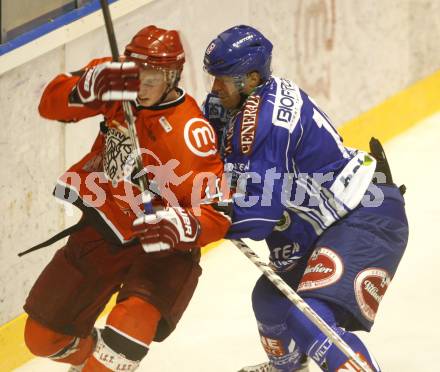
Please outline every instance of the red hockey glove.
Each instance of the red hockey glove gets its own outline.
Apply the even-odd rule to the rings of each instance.
[[[195,247],[195,243],[200,233],[200,225],[197,219],[190,210],[183,208],[168,208],[164,210],[157,211],[155,215],[145,215],[136,219],[133,224],[133,228],[136,236],[138,236],[145,251],[148,252],[156,252],[175,248],[181,250],[187,250]]]
[[[132,100],[136,100],[140,84],[139,75],[139,67],[133,62],[106,62],[97,65],[86,70],[76,85],[78,96],[83,103],[88,103],[96,100],[105,101]]]

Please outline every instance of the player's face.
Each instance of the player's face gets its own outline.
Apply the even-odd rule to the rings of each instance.
[[[220,99],[223,106],[227,109],[236,109],[241,102],[241,98],[240,94],[242,90],[242,84],[236,77],[228,76],[215,76],[212,87],[212,92],[217,95]]]
[[[145,67],[140,68],[140,87],[138,95],[138,99],[140,104],[147,107],[152,106],[158,103],[160,99],[166,90],[168,86],[166,81],[164,72],[156,69]]]

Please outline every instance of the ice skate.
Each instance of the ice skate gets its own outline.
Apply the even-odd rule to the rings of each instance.
[[[67,372],[81,372],[84,366],[85,366],[85,361],[83,364],[79,365],[71,365]]]
[[[280,372],[280,370],[275,367],[268,361],[257,365],[244,367],[237,372]],[[298,369],[292,370],[292,372],[307,372],[309,371],[308,364],[308,358],[304,357]]]

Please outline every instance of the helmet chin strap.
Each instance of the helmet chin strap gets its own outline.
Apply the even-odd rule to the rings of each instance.
[[[246,94],[242,92],[238,93],[240,94],[240,100],[237,106],[237,111],[241,109],[242,105],[243,106],[247,99],[250,95],[251,94]]]
[[[171,84],[168,84],[167,87],[162,95],[159,99],[154,105],[158,105],[164,102],[164,101],[168,95],[174,88],[175,87]]]
[[[164,71],[166,81],[170,81],[168,82],[167,87],[159,100],[160,101],[156,104],[161,104],[172,90],[176,88],[178,83],[180,79],[180,75],[181,71],[175,70],[171,70],[167,71]]]
[[[259,85],[252,89],[249,93],[245,93],[243,92],[244,86],[244,75],[239,77],[241,78],[239,80],[237,77],[236,86],[239,92],[240,98],[240,100],[238,104],[236,109],[232,110],[235,111],[239,111],[242,107],[250,95],[251,96],[261,85],[265,84],[263,80]]]
[[[243,91],[245,83],[244,81],[245,77],[245,75],[240,75],[242,76],[235,76],[233,77],[234,85],[238,92],[239,93],[240,99],[237,105],[234,109],[230,109],[231,112],[235,113],[239,111],[249,96],[249,95],[244,93]]]

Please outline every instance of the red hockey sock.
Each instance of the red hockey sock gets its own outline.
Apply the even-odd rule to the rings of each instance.
[[[139,298],[135,297],[129,297],[129,298],[117,304],[108,316],[106,327],[101,333],[96,350],[88,360],[82,372],[103,371],[108,371],[126,368],[127,369],[137,365],[143,357],[147,354],[149,345],[154,338],[158,323],[161,317],[160,313],[154,306]]]
[[[140,298],[136,297],[129,297],[129,298],[119,303],[113,308],[108,317],[106,324],[119,331],[145,344],[149,345],[152,341],[155,335],[158,323],[161,317],[160,312],[152,305]]]

